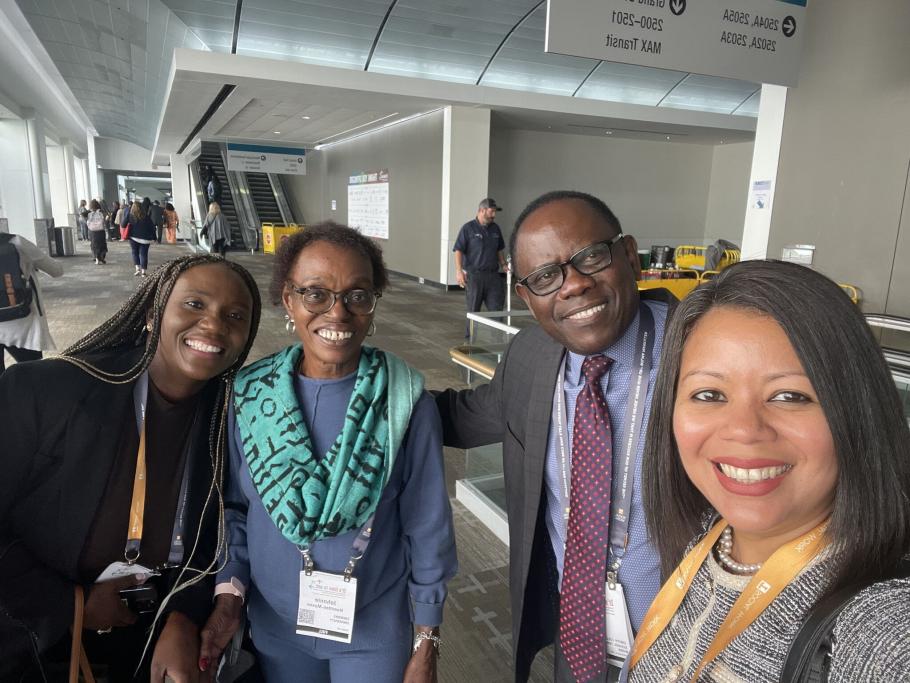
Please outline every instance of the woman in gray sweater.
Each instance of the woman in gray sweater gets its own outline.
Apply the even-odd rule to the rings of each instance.
[[[858,309],[833,281],[807,268],[788,263],[752,261],[730,267],[717,279],[699,287],[679,305],[667,330],[646,447],[643,476],[649,530],[659,550],[667,580],[645,618],[630,657],[630,681],[712,681],[760,683],[780,680],[789,648],[816,602],[846,585],[869,585],[851,600],[835,622],[828,681],[899,681],[910,671],[910,579],[893,578],[910,548],[910,463],[907,452],[910,435],[896,388],[877,344]]]
[[[210,240],[212,254],[213,252],[225,257],[227,248],[231,243],[230,227],[228,221],[222,213],[219,204],[213,201],[209,206],[209,211],[206,217],[202,230],[202,235]]]

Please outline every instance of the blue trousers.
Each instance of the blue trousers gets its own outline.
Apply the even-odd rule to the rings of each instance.
[[[252,636],[259,665],[267,683],[355,683],[362,681],[373,683],[401,683],[404,670],[410,656],[410,638],[404,641],[377,647],[339,651],[334,643],[306,636],[298,636],[300,647],[289,647],[287,639],[275,637],[271,633],[253,628]]]
[[[133,262],[143,270],[147,269],[148,261],[149,244],[145,244],[139,243],[131,239],[130,243],[132,254]]]
[[[413,634],[408,604],[409,600],[405,581],[394,585],[380,597],[357,611],[352,644],[347,644],[295,634],[295,624],[286,622],[273,611],[255,590],[250,594],[249,613],[251,635],[260,667],[267,683],[401,683],[404,670],[410,657]]]

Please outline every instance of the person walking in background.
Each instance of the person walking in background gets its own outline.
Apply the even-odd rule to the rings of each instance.
[[[126,199],[124,199],[119,208],[115,218],[115,223],[119,229],[120,241],[126,241],[129,236],[128,223],[131,210],[131,203]]]
[[[106,263],[107,243],[104,225],[105,221],[99,200],[93,199],[90,204],[90,211],[86,221],[90,237],[92,254],[94,258],[95,265]]]
[[[164,209],[160,204],[159,200],[155,200],[150,207],[150,217],[156,228],[156,239],[157,243],[161,244],[165,223]]]
[[[227,248],[231,243],[230,227],[228,221],[221,212],[218,202],[211,202],[209,206],[209,211],[207,215],[201,232],[202,236],[208,238],[211,245],[211,251],[225,257]]]
[[[503,279],[499,274],[501,268],[503,272],[508,268],[504,254],[505,245],[500,228],[494,221],[496,213],[501,209],[492,198],[486,198],[481,201],[475,218],[462,226],[454,245],[456,278],[458,285],[466,290],[466,303],[468,312],[478,312],[485,303],[487,310],[498,311],[504,309],[505,291]],[[465,338],[469,336],[470,325],[466,329]]]
[[[119,239],[119,219],[123,217],[120,211],[120,203],[116,200],[111,203],[110,211],[106,213],[106,224],[109,241],[115,241]]]
[[[212,166],[207,166],[206,193],[209,203],[213,202],[221,204],[222,190],[221,184]]]
[[[164,214],[165,218],[165,238],[168,244],[175,244],[176,242],[177,230],[179,226],[179,218],[173,205],[168,202],[165,206]]]
[[[89,240],[89,237],[87,225],[87,220],[89,212],[86,199],[82,199],[76,212],[76,217],[80,242]]]
[[[147,271],[149,246],[155,239],[155,226],[149,215],[151,203],[147,196],[142,203],[134,202],[128,218],[128,233],[135,269],[134,275],[145,277]]]
[[[41,292],[37,275],[39,270],[55,278],[62,276],[64,271],[61,264],[42,252],[36,245],[22,236],[0,233],[0,276],[12,284],[13,296],[8,295],[0,301],[0,376],[5,370],[4,350],[8,352],[18,362],[41,359],[44,350],[56,350],[41,303]]]

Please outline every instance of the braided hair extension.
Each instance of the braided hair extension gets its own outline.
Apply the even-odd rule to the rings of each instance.
[[[216,255],[202,253],[181,257],[165,264],[152,273],[114,315],[64,351],[58,359],[71,363],[97,379],[112,384],[125,384],[135,381],[149,366],[157,351],[164,311],[178,278],[189,269],[201,265],[221,265],[229,268],[240,276],[250,292],[253,302],[250,321],[250,333],[243,349],[235,362],[220,377],[208,434],[209,453],[213,476],[199,517],[200,521],[192,548],[170,592],[161,602],[140,660],[140,666],[155,632],[155,626],[172,596],[217,571],[215,567],[219,557],[226,561],[226,538],[223,497],[223,482],[226,459],[226,440],[227,420],[234,378],[244,363],[255,339],[261,312],[261,298],[257,284],[248,271],[240,265]],[[210,565],[201,570],[190,567],[202,534],[202,523],[213,500],[213,493],[218,505],[216,551]],[[134,366],[121,373],[108,372],[94,365],[85,358],[89,354],[138,346],[145,341],[144,353]],[[147,330],[149,310],[151,313],[151,330]],[[182,580],[187,571],[195,576]]]

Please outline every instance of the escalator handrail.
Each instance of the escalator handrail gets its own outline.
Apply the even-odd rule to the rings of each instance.
[[[906,332],[910,332],[910,319],[898,316],[883,314],[866,314],[865,319],[870,326],[875,327],[900,331]]]

